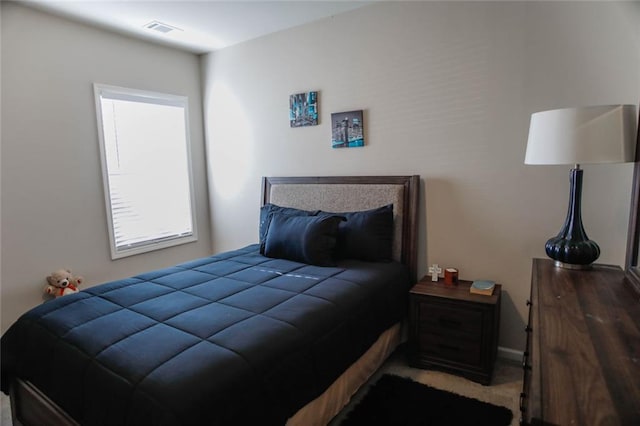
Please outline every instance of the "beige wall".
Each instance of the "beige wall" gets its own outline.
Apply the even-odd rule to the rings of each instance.
[[[529,294],[531,257],[544,257],[544,241],[559,232],[568,204],[568,166],[525,166],[523,162],[530,114],[535,111],[582,105],[618,103],[637,104],[640,97],[640,3],[445,2],[390,2],[377,4],[219,51],[203,57],[205,129],[207,141],[212,233],[215,252],[256,242],[261,175],[421,174],[423,187],[420,220],[420,274],[432,263],[460,268],[462,278],[494,279],[504,285],[500,346],[521,350],[524,345],[525,301]],[[624,264],[632,166],[628,165],[585,166],[583,219],[589,236],[601,245],[601,263]],[[338,150],[330,149],[330,113],[365,109],[365,148]],[[291,129],[288,123],[288,95],[309,90],[320,90],[320,126]]]
[[[52,16],[3,1],[1,12],[2,84],[1,177],[2,205],[1,286],[2,332],[22,313],[41,302],[46,275],[61,267],[68,267],[85,276],[87,286],[174,264],[184,260],[209,255],[211,250],[206,184],[199,58],[195,55],[121,36]],[[190,127],[195,184],[198,226],[200,237],[198,242],[113,261],[110,256],[102,182],[93,87],[94,82],[189,96]]]

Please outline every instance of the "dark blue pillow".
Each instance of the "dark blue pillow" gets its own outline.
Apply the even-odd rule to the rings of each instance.
[[[355,259],[373,262],[388,262],[392,260],[394,226],[393,217],[393,203],[385,206],[374,209],[364,211],[341,213],[320,212],[319,215],[338,215],[346,218],[345,222],[340,223],[336,253],[339,259]]]
[[[264,255],[264,245],[270,222],[274,214],[278,213],[286,215],[297,216],[315,216],[319,211],[309,211],[297,209],[296,208],[284,207],[269,203],[267,203],[261,207],[260,212],[259,238],[260,248],[260,253]]]
[[[286,259],[319,266],[335,266],[334,253],[338,231],[338,225],[345,218],[334,215],[312,216],[295,216],[279,213],[274,213],[271,218],[264,245],[264,255],[268,257]]]

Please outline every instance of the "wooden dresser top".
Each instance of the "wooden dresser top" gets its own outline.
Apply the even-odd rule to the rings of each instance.
[[[561,269],[554,266],[551,260],[534,258],[532,279],[533,341],[534,358],[532,400],[533,415],[547,423],[561,425],[617,425],[640,424],[640,299],[625,282],[623,271],[617,267],[598,265],[587,271]]]

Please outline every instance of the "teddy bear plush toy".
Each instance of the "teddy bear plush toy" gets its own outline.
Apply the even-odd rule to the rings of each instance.
[[[82,284],[84,278],[73,276],[70,269],[61,269],[54,272],[46,278],[48,283],[45,289],[45,294],[57,297],[55,298],[79,292],[78,286]]]

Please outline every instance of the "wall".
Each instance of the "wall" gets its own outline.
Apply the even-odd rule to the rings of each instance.
[[[85,277],[88,286],[210,254],[211,246],[207,200],[199,58],[195,55],[114,34],[32,10],[10,2],[2,2],[2,131],[1,189],[2,193],[2,260],[1,271],[3,331],[23,312],[41,302],[46,275],[61,267],[69,267]],[[93,87],[94,82],[189,96],[190,128],[195,183],[197,224],[200,238],[198,242],[113,261],[110,256],[100,161]]]
[[[264,175],[421,174],[422,181],[419,246],[420,273],[426,273],[428,263],[459,267],[462,277],[493,279],[504,285],[500,346],[522,351],[532,257],[544,257],[544,241],[557,233],[563,223],[568,201],[568,167],[523,165],[530,114],[535,111],[590,104],[637,103],[640,98],[640,3],[450,2],[383,2],[206,55],[203,59],[205,124],[214,251],[222,251],[257,241],[260,177]],[[601,245],[601,263],[624,264],[632,165],[607,166],[585,166],[583,219],[589,236]],[[366,147],[338,150],[330,149],[330,113],[364,108]],[[320,90],[320,126],[291,129],[288,123],[288,95],[311,90]]]

